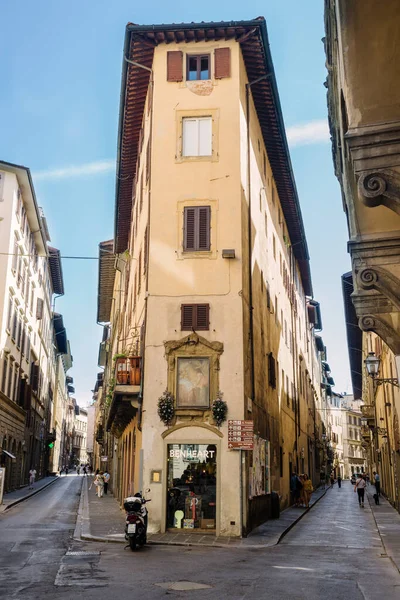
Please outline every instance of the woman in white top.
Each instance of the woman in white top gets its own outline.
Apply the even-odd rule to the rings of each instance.
[[[360,475],[356,482],[354,489],[354,490],[358,495],[358,499],[360,507],[364,507],[364,497],[366,485],[366,481],[364,477]]]

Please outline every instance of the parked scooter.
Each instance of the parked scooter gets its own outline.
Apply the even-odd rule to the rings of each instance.
[[[137,492],[134,496],[126,498],[124,501],[124,508],[127,514],[126,515],[125,538],[129,543],[131,550],[134,551],[137,547],[141,547],[146,544],[147,538],[148,511],[145,505],[151,500],[143,497],[141,492]],[[150,492],[150,488],[146,492]]]

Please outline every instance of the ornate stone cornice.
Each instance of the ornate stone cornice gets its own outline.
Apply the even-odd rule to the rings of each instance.
[[[199,344],[219,354],[223,353],[223,344],[217,341],[213,342],[207,340],[196,333],[193,333],[179,340],[170,341],[166,341],[164,344],[166,355],[168,355],[172,352],[181,349],[179,348],[195,347],[199,345]]]
[[[400,216],[400,174],[390,169],[381,169],[376,171],[362,172],[358,180],[358,189],[361,200],[367,207],[374,207],[383,205],[399,214]]]

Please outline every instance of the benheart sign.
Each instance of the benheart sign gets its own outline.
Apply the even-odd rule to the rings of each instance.
[[[233,450],[253,450],[254,434],[254,422],[251,420],[228,420],[228,449]]]

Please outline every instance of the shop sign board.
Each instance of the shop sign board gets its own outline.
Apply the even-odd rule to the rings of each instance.
[[[254,436],[254,422],[251,420],[228,420],[228,449],[245,450],[253,450]]]
[[[107,462],[108,460],[108,456],[102,456],[100,459],[101,462]]]

